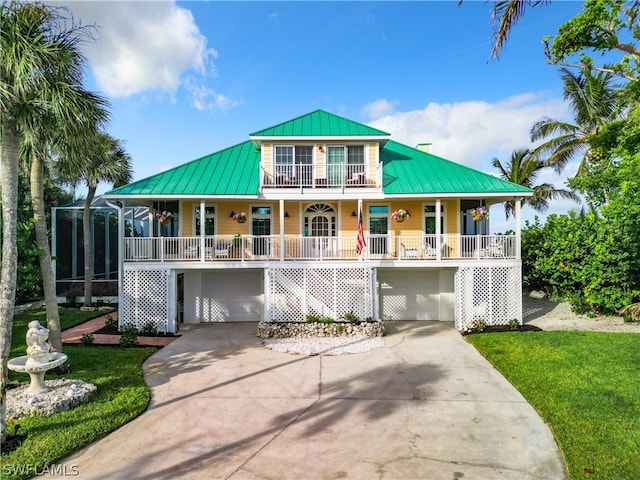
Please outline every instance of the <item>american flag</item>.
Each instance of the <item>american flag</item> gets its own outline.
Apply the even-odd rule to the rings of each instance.
[[[357,242],[356,249],[357,255],[360,255],[363,249],[366,245],[366,243],[363,231],[363,227],[362,212],[361,207],[359,210],[358,229]]]

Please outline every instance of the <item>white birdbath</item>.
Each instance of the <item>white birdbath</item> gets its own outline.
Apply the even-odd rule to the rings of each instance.
[[[41,326],[38,321],[33,321],[29,323],[29,329],[26,335],[27,351],[27,355],[14,358],[8,361],[7,367],[11,370],[19,372],[28,373],[31,379],[30,385],[26,392],[33,394],[38,394],[46,392],[49,390],[44,381],[44,376],[46,372],[63,364],[67,359],[67,355],[59,352],[50,352],[50,347],[46,340],[48,339],[49,330]]]

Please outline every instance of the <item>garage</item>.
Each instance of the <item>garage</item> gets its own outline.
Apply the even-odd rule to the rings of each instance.
[[[454,272],[446,269],[439,270],[429,269],[406,269],[394,268],[392,269],[378,269],[377,273],[380,317],[385,320],[439,320],[452,321],[454,317]]]
[[[256,269],[243,269],[239,270],[201,271],[184,272],[184,323],[261,321],[263,317],[264,301],[263,288],[264,290],[263,271]]]

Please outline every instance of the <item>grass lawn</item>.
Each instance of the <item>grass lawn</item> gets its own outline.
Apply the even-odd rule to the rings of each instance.
[[[575,480],[640,480],[640,335],[623,333],[578,332],[541,332],[475,334],[466,337],[523,395],[540,414],[553,432],[565,459],[570,479]]]
[[[71,366],[71,373],[62,376],[66,378],[83,380],[97,385],[97,392],[91,401],[68,411],[48,416],[26,416],[18,419],[19,433],[27,435],[25,441],[15,450],[1,456],[0,479],[20,479],[33,477],[35,467],[39,470],[67,456],[74,451],[104,436],[134,418],[146,409],[150,398],[149,390],[143,380],[141,365],[156,349],[152,348],[129,348],[94,346],[65,346],[64,351],[69,357],[68,362]],[[27,323],[34,318],[46,325],[44,311],[33,311],[17,315],[14,324],[11,357],[24,354],[26,349],[24,338]],[[73,309],[60,309],[63,329],[102,314],[94,312],[83,312]],[[28,382],[28,375],[11,372],[10,378]],[[47,372],[46,379],[59,378]]]

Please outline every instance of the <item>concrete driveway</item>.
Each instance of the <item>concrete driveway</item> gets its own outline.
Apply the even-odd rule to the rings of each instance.
[[[182,337],[149,358],[145,365],[145,377],[152,390],[152,402],[147,411],[138,418],[64,461],[68,468],[75,465],[82,479],[402,479],[518,479],[564,479],[567,475],[553,435],[530,405],[448,322],[392,322],[384,339],[384,347],[354,355],[305,357],[275,352],[263,347],[256,335],[256,323],[208,324],[185,328]]]

